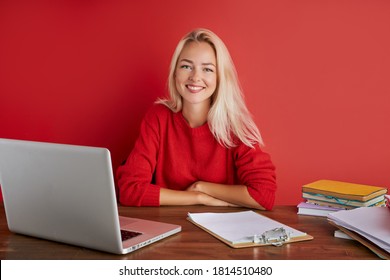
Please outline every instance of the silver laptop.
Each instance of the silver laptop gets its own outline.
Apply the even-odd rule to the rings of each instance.
[[[117,254],[125,254],[181,231],[181,226],[152,221],[118,216],[118,212],[110,154],[107,149],[100,148],[26,141],[4,139],[0,139],[0,178],[7,221],[10,231],[17,233]]]

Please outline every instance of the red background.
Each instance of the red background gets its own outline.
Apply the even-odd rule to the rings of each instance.
[[[342,0],[326,1],[258,1],[220,1],[200,0],[192,2],[179,0],[113,1],[33,1],[2,0],[0,6],[0,137],[108,147],[112,154],[114,169],[128,155],[137,136],[141,118],[156,98],[165,95],[169,63],[176,44],[183,35],[195,27],[204,27],[213,30],[225,41],[235,62],[248,105],[263,135],[266,145],[265,150],[270,153],[277,168],[278,186],[276,204],[297,204],[301,199],[301,184],[324,178],[390,187],[390,82],[390,2],[385,0],[349,1]]]

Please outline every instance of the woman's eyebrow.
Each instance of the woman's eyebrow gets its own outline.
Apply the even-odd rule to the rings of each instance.
[[[186,63],[194,64],[194,62],[192,60],[188,59],[181,59],[180,62],[188,62]],[[216,67],[215,64],[214,64],[210,62],[211,63],[202,63],[203,66],[212,66]]]
[[[193,64],[193,61],[192,61],[188,59],[181,59],[180,62],[186,62],[192,64]]]
[[[215,67],[217,66],[212,63],[202,63],[202,65],[207,66],[211,66]]]

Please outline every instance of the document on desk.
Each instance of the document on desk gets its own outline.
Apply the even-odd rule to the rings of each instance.
[[[305,233],[295,229],[252,211],[243,211],[245,212],[222,213],[188,213],[188,220],[211,234],[232,247],[237,248],[255,246],[273,245],[313,239],[313,237]],[[276,229],[283,229],[288,238],[278,242],[278,240],[267,242],[267,240],[263,240],[265,233],[273,233],[277,232]],[[257,237],[258,242],[255,241]]]
[[[359,234],[372,242],[389,253],[390,253],[390,211],[385,207],[362,207],[350,210],[342,210],[328,215],[329,220],[337,225]]]

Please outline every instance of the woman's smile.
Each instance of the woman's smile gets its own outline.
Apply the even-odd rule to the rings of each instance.
[[[198,93],[204,89],[205,87],[194,85],[188,85],[186,86],[187,88],[190,92],[195,94]]]

